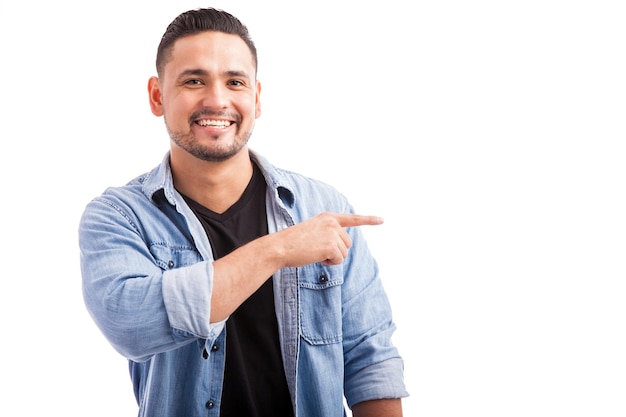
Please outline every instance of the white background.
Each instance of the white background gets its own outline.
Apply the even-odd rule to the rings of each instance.
[[[365,230],[379,262],[398,326],[394,341],[405,358],[406,381],[411,396],[404,401],[406,416],[626,416],[625,258],[626,240],[626,126],[626,14],[619,1],[366,1],[268,2],[240,0],[209,3],[233,13],[248,25],[259,51],[263,111],[250,144],[276,164],[333,183],[363,213],[384,216],[386,224]],[[170,145],[162,121],[150,113],[145,84],[154,71],[155,50],[166,25],[180,12],[207,4],[196,1],[104,2],[0,0],[0,120],[3,128],[1,169],[3,282],[0,293],[2,416],[56,415],[133,416],[136,410],[125,359],[112,350],[90,319],[81,299],[77,227],[84,205],[110,185],[120,185],[158,164]]]

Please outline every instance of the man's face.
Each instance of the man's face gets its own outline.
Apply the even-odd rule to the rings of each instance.
[[[173,151],[180,149],[200,159],[213,162],[226,160],[245,147],[253,129],[255,120],[260,116],[260,84],[256,80],[255,67],[252,55],[247,45],[238,36],[219,32],[205,32],[178,39],[175,43],[169,60],[166,64],[161,79],[152,78],[149,85],[152,112],[158,116],[163,115],[167,129],[171,138]]]

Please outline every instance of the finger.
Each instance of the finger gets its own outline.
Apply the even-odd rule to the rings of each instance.
[[[338,244],[338,248],[341,254],[342,260],[344,260],[347,258],[348,254],[348,250],[351,246],[351,241],[348,237],[348,242],[345,242],[344,240],[343,244]]]
[[[345,248],[346,249],[341,252],[345,252],[344,255],[344,259],[347,254],[347,250],[352,247],[352,240],[347,232],[343,229],[341,229],[341,232],[340,237],[342,241],[343,245],[339,245],[341,250],[341,248]]]
[[[368,225],[381,225],[384,221],[382,217],[376,216],[354,214],[338,213],[333,213],[333,215],[337,220],[339,224],[343,227],[350,227]]]
[[[341,264],[345,259],[348,253],[344,254],[339,253],[332,257],[327,258],[326,260],[322,261],[322,264],[329,266]]]

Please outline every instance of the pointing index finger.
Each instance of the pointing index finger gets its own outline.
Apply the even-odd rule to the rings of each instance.
[[[334,215],[337,220],[342,227],[348,227],[368,225],[381,225],[384,221],[382,217],[369,215],[350,214],[342,213],[335,213]]]

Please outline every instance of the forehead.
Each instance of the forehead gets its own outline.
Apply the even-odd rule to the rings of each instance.
[[[168,61],[165,66],[167,73],[170,66],[170,69],[191,66],[196,66],[200,68],[221,66],[222,67],[226,66],[241,67],[251,73],[255,72],[248,67],[254,68],[254,60],[251,52],[247,44],[237,35],[220,32],[208,31],[179,38],[173,45]]]

